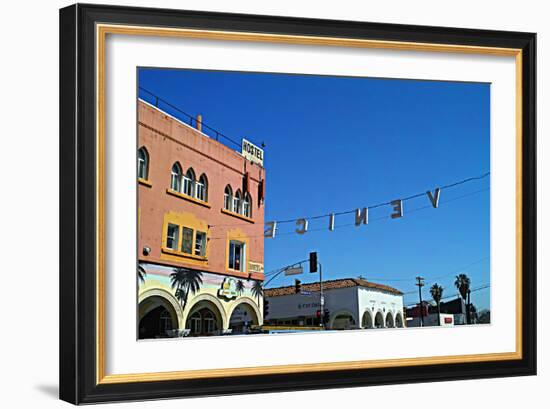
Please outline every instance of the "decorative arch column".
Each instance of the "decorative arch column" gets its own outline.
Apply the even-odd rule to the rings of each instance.
[[[228,326],[232,315],[236,308],[242,304],[244,304],[251,308],[254,313],[255,313],[258,325],[263,325],[263,317],[261,312],[258,306],[255,301],[248,297],[241,297],[234,301],[227,314],[228,318]]]
[[[374,318],[372,314],[370,309],[366,309],[362,315],[361,326],[364,329],[370,329],[374,328]]]
[[[355,325],[358,325],[358,320],[356,316],[350,311],[346,309],[341,309],[343,310],[339,310],[334,313],[331,312],[331,317],[329,323],[329,327],[332,328],[334,327],[334,324],[337,318],[341,316],[349,316],[355,323]]]
[[[171,306],[176,314],[177,323],[179,328],[185,328],[182,325],[183,313],[181,305],[175,297],[169,292],[162,289],[150,289],[145,291],[138,296],[138,305],[142,305],[142,302],[152,297],[158,297],[162,299]],[[148,311],[144,311],[145,315]]]
[[[385,319],[384,314],[382,310],[378,309],[375,315],[374,320],[374,328],[385,328]]]
[[[221,323],[221,329],[225,330],[228,329],[229,323],[224,307],[220,300],[211,294],[203,293],[193,298],[191,302],[189,302],[185,309],[182,319],[182,328],[187,328],[187,321],[190,315],[197,306],[201,303],[208,307],[213,307],[215,313],[220,317]]]
[[[385,327],[388,328],[394,328],[395,326],[395,320],[393,315],[390,310],[386,313],[385,320]]]

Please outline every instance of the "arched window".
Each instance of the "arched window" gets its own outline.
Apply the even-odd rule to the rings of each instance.
[[[192,168],[189,168],[183,178],[183,193],[189,196],[194,197],[195,189],[195,182],[196,184],[195,174]]]
[[[144,146],[138,149],[138,169],[137,167],[138,178],[142,179],[147,180],[148,176],[149,158],[149,157],[148,153]]]
[[[218,329],[219,325],[216,316],[210,309],[206,308],[202,308],[201,310],[195,312],[189,317],[188,324],[190,331],[191,335],[197,336],[204,335],[211,335],[215,334]]]
[[[172,318],[169,312],[165,309],[161,312],[159,319],[160,328],[159,329],[160,334],[165,335],[167,331],[173,330],[172,325]]]
[[[392,314],[388,312],[386,316],[386,325],[384,325],[388,328],[393,328],[394,326],[394,320]]]
[[[241,204],[242,198],[240,190],[237,190],[234,197],[233,198],[232,208],[232,212],[236,213],[240,213],[241,208]]]
[[[224,209],[230,211],[231,211],[232,199],[232,190],[230,186],[228,184],[225,188],[224,193]]]
[[[171,184],[170,186],[172,190],[179,192],[181,191],[181,185],[182,173],[181,166],[177,162],[172,166],[171,175]]]
[[[403,321],[402,316],[399,312],[396,316],[395,321],[396,327],[401,328],[403,327]]]
[[[210,311],[206,310],[203,315],[204,332],[207,334],[211,334],[215,332],[217,330],[216,321],[214,314]]]
[[[196,198],[199,200],[206,202],[207,198],[208,182],[205,174],[201,174],[196,184]]]
[[[251,198],[249,193],[246,193],[246,194],[243,201],[242,208],[242,214],[247,217],[251,217],[251,211],[252,205]]]
[[[191,334],[199,334],[202,332],[202,328],[201,323],[202,322],[201,315],[199,311],[196,312],[191,315],[190,320],[190,330]]]

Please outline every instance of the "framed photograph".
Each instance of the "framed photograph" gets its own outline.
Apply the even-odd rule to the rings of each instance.
[[[527,33],[92,5],[74,5],[60,10],[60,184],[61,188],[60,313],[60,399],[76,404],[114,401],[314,389],[536,374],[535,34]]]

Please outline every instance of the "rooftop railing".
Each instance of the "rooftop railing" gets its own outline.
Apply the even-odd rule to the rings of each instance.
[[[198,125],[200,121],[201,132],[213,139],[222,143],[229,147],[240,151],[241,147],[241,141],[238,141],[228,136],[206,124],[202,121],[193,116],[148,90],[140,86],[138,89],[138,98],[143,100],[181,121],[198,130]]]

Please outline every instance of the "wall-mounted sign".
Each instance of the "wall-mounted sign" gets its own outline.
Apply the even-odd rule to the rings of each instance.
[[[229,300],[237,298],[239,294],[237,291],[236,287],[237,281],[236,279],[229,277],[225,277],[218,291],[218,296],[221,297],[225,298]]]
[[[249,273],[260,273],[260,274],[264,272],[264,264],[250,261],[248,265],[248,269]]]
[[[262,149],[243,138],[242,141],[242,155],[247,159],[254,163],[256,163],[263,166],[264,151]]]

